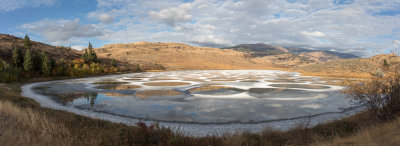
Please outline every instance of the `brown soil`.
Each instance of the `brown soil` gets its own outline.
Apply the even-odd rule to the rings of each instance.
[[[121,93],[109,92],[102,92],[104,93],[100,93],[108,96],[117,97],[125,97],[129,95],[119,94]]]
[[[213,81],[238,81],[234,79],[216,79],[214,80],[210,80]]]
[[[203,82],[204,80],[203,79],[191,78],[187,78],[183,80],[186,81],[196,81]]]
[[[141,91],[136,93],[136,96],[142,98],[146,98],[154,96],[160,96],[158,97],[167,96],[172,96],[181,95],[181,93],[173,90],[144,90],[146,91]]]
[[[225,84],[217,83],[205,83],[201,84],[198,85],[202,85],[207,86],[212,85],[223,85]]]
[[[204,91],[211,91],[215,90],[228,89],[232,89],[231,87],[219,86],[205,86],[207,87],[202,87],[196,88],[189,90],[189,92],[193,92]]]
[[[330,87],[326,86],[313,85],[303,84],[273,84],[269,86],[276,87],[291,88],[297,88],[312,89],[327,89]]]
[[[102,81],[98,82],[95,82],[91,84],[100,85],[114,85],[123,84],[127,84],[131,82],[126,82],[112,81]]]
[[[99,89],[103,89],[118,90],[126,90],[139,88],[142,86],[134,85],[107,85],[103,86],[97,86],[94,88]]]
[[[152,78],[154,79],[150,79],[150,81],[157,81],[170,80],[176,80],[176,79],[162,78]]]
[[[186,85],[190,85],[190,83],[182,82],[148,82],[150,83],[145,83],[142,85],[153,86],[177,86]]]

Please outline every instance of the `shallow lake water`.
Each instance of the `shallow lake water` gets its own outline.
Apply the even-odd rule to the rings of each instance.
[[[150,123],[158,122],[160,125],[176,129],[186,134],[200,136],[222,134],[227,132],[244,131],[258,132],[265,127],[286,130],[309,120],[311,125],[315,125],[319,123],[337,119],[356,113],[361,110],[357,105],[346,99],[346,95],[341,92],[344,87],[329,85],[322,78],[300,76],[294,72],[289,72],[266,70],[203,70],[201,71],[179,71],[159,72],[137,73],[67,80],[28,84],[23,86],[23,95],[37,100],[42,106],[72,112],[86,116],[129,124],[133,124],[139,121]]]

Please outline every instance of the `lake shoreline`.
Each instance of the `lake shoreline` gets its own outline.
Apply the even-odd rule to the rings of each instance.
[[[230,130],[222,130],[225,128],[221,128],[221,124],[200,124],[187,123],[155,121],[153,120],[136,119],[127,117],[123,117],[100,112],[95,112],[88,110],[76,109],[75,107],[69,108],[64,107],[61,105],[55,106],[55,101],[53,104],[50,98],[46,97],[36,94],[30,90],[32,87],[47,83],[55,82],[70,81],[84,79],[88,79],[99,78],[97,77],[87,77],[89,78],[71,79],[61,80],[45,82],[27,84],[22,86],[23,91],[22,95],[26,97],[32,97],[34,94],[34,99],[40,103],[44,107],[71,112],[76,114],[98,119],[110,121],[118,123],[123,123],[129,125],[134,125],[138,122],[144,122],[147,124],[151,124],[158,123],[160,126],[169,127],[176,132],[181,132],[186,133],[186,135],[206,136],[209,135],[222,135],[228,133],[233,133],[239,131],[234,128],[227,128]],[[336,120],[343,118],[343,116],[337,116],[333,118],[329,118],[322,116],[325,114],[321,114],[321,115],[309,117],[304,116],[302,117],[293,118],[289,120],[276,120],[264,122],[248,124],[232,123],[228,125],[235,125],[237,127],[247,127],[247,130],[239,130],[243,132],[246,131],[251,131],[257,133],[266,127],[269,127],[277,129],[286,131],[300,124],[305,122],[308,118],[313,119],[311,125],[316,125],[321,123],[322,119],[326,120],[323,122],[328,122]],[[343,113],[348,116],[352,115],[358,112],[362,111],[362,109],[352,108],[349,110],[344,110]],[[193,131],[199,131],[193,129],[203,129],[202,125],[209,128],[215,130],[212,132],[201,132],[194,135]],[[117,75],[111,75],[101,76],[101,78],[120,76],[121,74]],[[278,128],[282,127],[282,123],[286,123],[286,128]],[[181,127],[195,127],[193,128],[185,128],[191,130],[185,130]],[[133,73],[123,74],[122,75],[129,75]],[[258,128],[263,126],[264,128]],[[269,126],[265,125],[269,124]]]

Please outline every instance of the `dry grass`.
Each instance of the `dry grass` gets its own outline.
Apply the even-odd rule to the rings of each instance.
[[[332,77],[337,77],[360,78],[368,78],[379,69],[383,68],[384,60],[387,60],[388,64],[395,64],[400,61],[400,57],[389,54],[383,54],[368,58],[347,59],[343,59],[322,63],[318,63],[305,66],[299,67],[292,69],[299,72],[303,75],[313,76]]]
[[[78,58],[82,55],[77,51],[73,49],[65,47],[58,47],[49,45],[39,42],[32,41],[32,45],[31,49],[36,50],[43,50],[53,58],[57,58],[58,59],[63,58],[66,60]],[[0,55],[3,59],[8,58],[11,56],[12,49],[17,47],[22,48],[24,48],[24,41],[23,39],[8,35],[4,34],[0,34]]]
[[[346,73],[337,73],[331,72],[333,73],[321,72],[313,72],[301,71],[297,71],[303,76],[310,76],[327,77],[331,77],[348,78],[367,78],[371,77],[371,73],[367,72],[369,73],[350,73],[352,72]]]
[[[400,119],[397,119],[397,120],[389,123],[381,124],[380,125],[368,128],[362,130],[358,133],[352,136],[341,138],[340,137],[336,138],[333,142],[329,143],[317,143],[313,145],[320,146],[334,146],[351,145],[368,146],[372,146],[395,145],[399,145],[400,143]]]
[[[0,145],[64,145],[70,145],[73,140],[72,136],[69,132],[67,128],[63,125],[50,120],[42,113],[36,112],[29,108],[25,109],[22,109],[14,105],[9,102],[0,102]]]
[[[258,60],[255,62],[245,58],[245,53],[227,49],[210,48],[202,47],[195,47],[184,44],[176,43],[160,43],[140,42],[127,44],[113,44],[104,46],[104,47],[95,49],[96,53],[100,56],[107,58],[113,58],[122,62],[127,62],[135,64],[158,63],[172,70],[185,70],[208,69],[272,69],[273,67],[271,63],[267,60]]]

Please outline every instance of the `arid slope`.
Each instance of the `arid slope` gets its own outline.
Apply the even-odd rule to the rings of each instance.
[[[310,73],[320,73],[341,74],[352,74],[369,73],[373,73],[380,69],[384,68],[384,60],[386,60],[387,64],[387,65],[394,64],[400,62],[400,57],[390,54],[382,54],[367,58],[345,59],[341,59],[333,61],[321,63],[317,63],[301,67],[297,67],[296,70],[297,70]]]
[[[137,43],[121,44],[112,44],[99,48],[95,49],[99,56],[118,60],[124,62],[139,64],[160,64],[171,70],[184,70],[207,69],[285,69],[290,68],[323,62],[329,62],[343,59],[339,56],[323,52],[313,51],[307,51],[292,53],[289,52],[282,47],[278,47],[260,44],[259,48],[254,48],[249,49],[243,48],[236,49],[236,48],[231,49],[225,48],[221,49],[217,48],[200,47],[196,47],[185,44],[177,43],[163,43],[141,42],[135,42]]]
[[[116,59],[123,62],[135,63],[155,63],[160,64],[170,69],[176,70],[207,69],[271,69],[272,67],[270,63],[264,60],[256,61],[252,61],[251,58],[247,58],[245,53],[232,50],[226,50],[215,48],[199,47],[195,47],[184,44],[176,43],[160,43],[140,42],[127,44],[115,44],[107,45],[103,47],[95,49],[96,52],[99,56]]]
[[[40,42],[32,41],[32,44],[31,49],[36,50],[45,51],[47,55],[49,53],[51,57],[59,59],[62,58],[67,59],[65,60],[74,59],[79,57],[82,55],[77,51],[75,50],[70,48],[57,46],[53,46],[46,44]],[[10,57],[12,53],[12,49],[15,48],[24,48],[24,40],[20,38],[10,35],[4,34],[0,34],[0,58],[6,59],[10,59]]]

